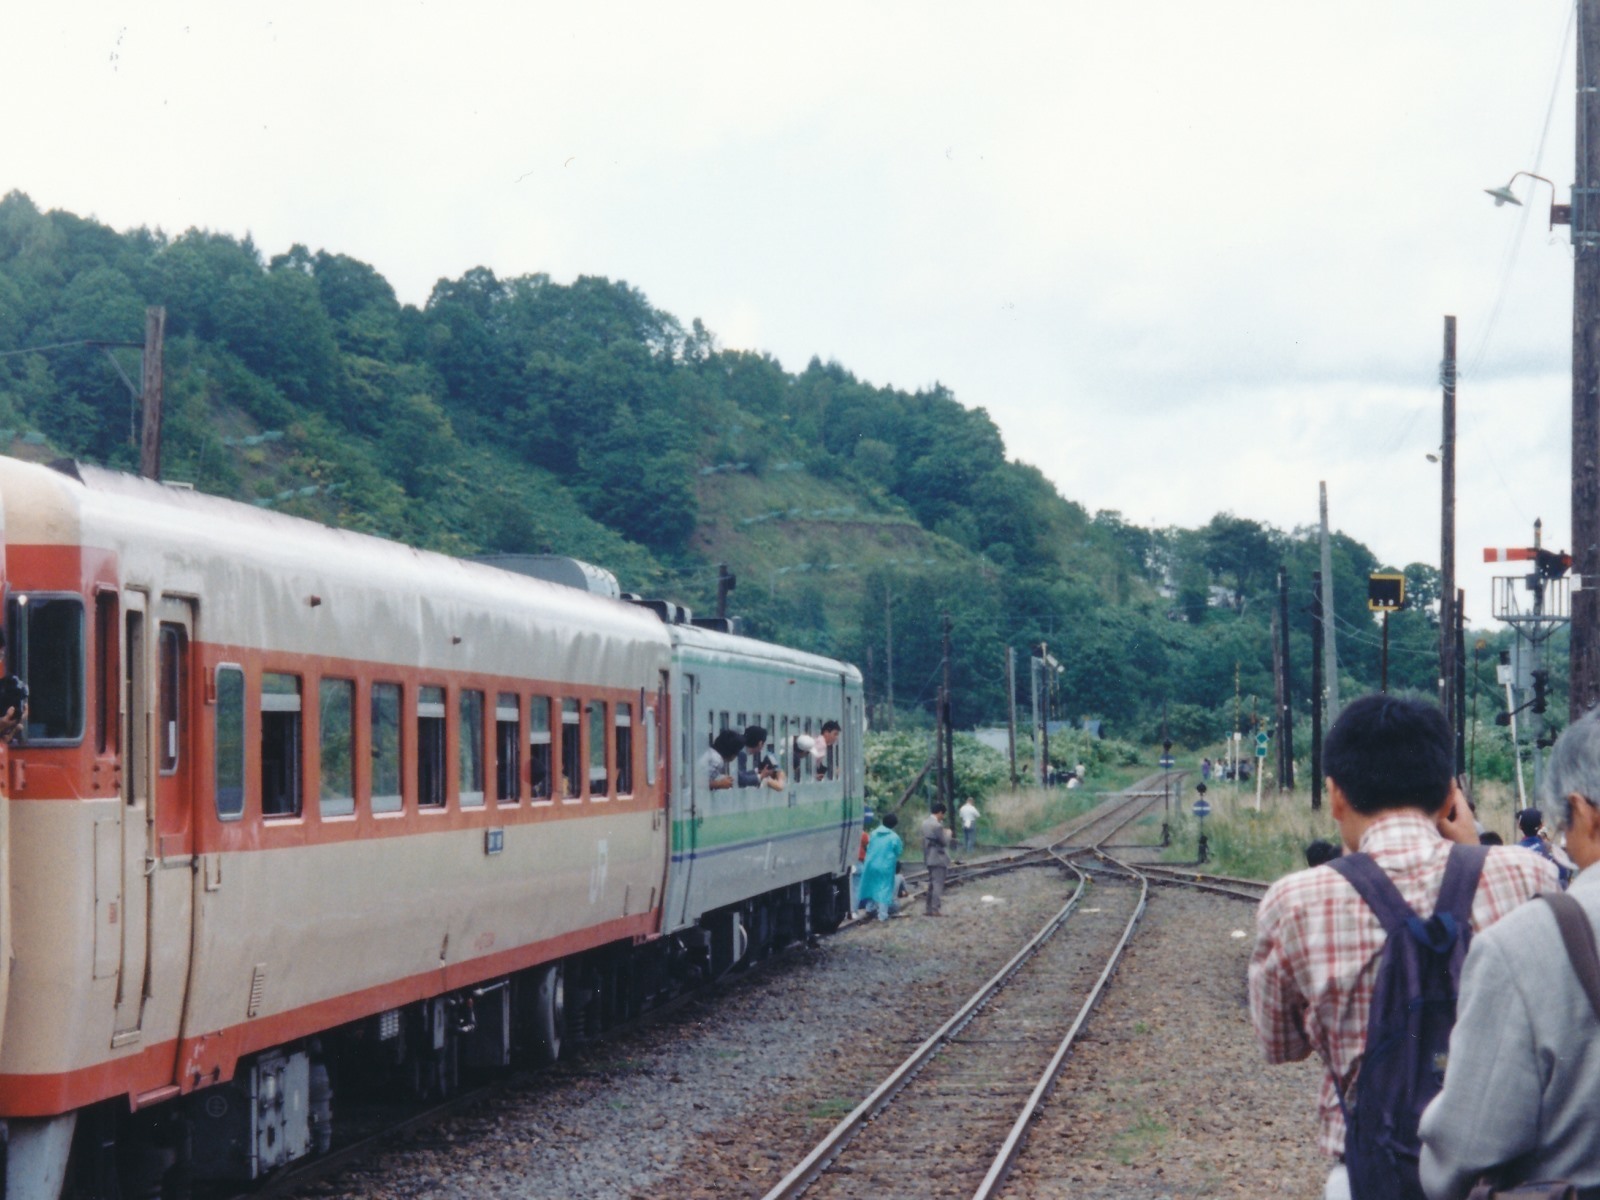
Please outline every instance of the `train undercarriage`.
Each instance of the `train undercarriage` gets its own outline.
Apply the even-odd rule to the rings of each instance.
[[[695,926],[637,944],[617,943],[384,1012],[241,1060],[234,1079],[134,1113],[121,1097],[58,1118],[6,1122],[4,1190],[0,1200],[177,1200],[266,1178],[300,1159],[327,1152],[344,1135],[347,1113],[355,1125],[371,1124],[401,1096],[413,1107],[445,1100],[462,1088],[507,1070],[543,1066],[701,984],[753,964],[784,946],[837,928],[848,912],[848,880],[824,876],[705,914]]]

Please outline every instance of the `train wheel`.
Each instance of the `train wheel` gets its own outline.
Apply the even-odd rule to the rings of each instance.
[[[841,884],[832,880],[826,880],[821,883],[813,883],[811,893],[811,923],[814,931],[820,933],[833,933],[843,921],[848,905],[848,891],[841,895]],[[848,890],[848,881],[844,881],[843,888]]]
[[[544,1064],[553,1064],[559,1059],[565,1028],[565,983],[563,966],[559,963],[552,963],[539,970],[534,1009],[534,1047],[536,1060]]]

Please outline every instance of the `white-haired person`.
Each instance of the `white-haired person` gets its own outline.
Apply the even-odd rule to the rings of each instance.
[[[1444,1087],[1421,1117],[1421,1180],[1431,1200],[1464,1197],[1482,1174],[1494,1175],[1496,1186],[1557,1179],[1575,1183],[1581,1197],[1600,1194],[1600,1017],[1572,961],[1553,904],[1537,902],[1523,905],[1474,937],[1462,971],[1457,1020],[1451,1035]],[[1590,869],[1600,858],[1600,712],[1591,711],[1560,736],[1545,773],[1546,814],[1565,835],[1566,850],[1580,869],[1563,898],[1576,902],[1582,920],[1572,928],[1581,946],[1584,924],[1591,935],[1600,923],[1600,868]]]

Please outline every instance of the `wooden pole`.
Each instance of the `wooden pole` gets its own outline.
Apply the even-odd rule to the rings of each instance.
[[[1577,13],[1576,148],[1570,229],[1574,254],[1571,486],[1574,585],[1571,595],[1569,719],[1574,722],[1600,703],[1600,0],[1579,0]]]
[[[1323,656],[1324,683],[1326,690],[1325,717],[1330,724],[1336,718],[1341,707],[1338,672],[1336,632],[1333,620],[1334,600],[1331,542],[1328,513],[1327,486],[1324,482],[1319,484],[1321,539],[1320,551],[1323,586],[1322,596]]]
[[[1456,647],[1455,664],[1456,774],[1461,775],[1466,771],[1466,661],[1464,607],[1464,589],[1458,589],[1456,594],[1455,615],[1456,619],[1455,638]]]
[[[1281,640],[1280,660],[1282,673],[1281,705],[1278,718],[1280,728],[1278,785],[1280,790],[1292,790],[1294,783],[1292,684],[1292,665],[1290,655],[1290,629],[1288,617],[1288,577],[1286,567],[1279,566],[1279,632]]]
[[[944,785],[941,792],[947,817],[955,811],[955,731],[950,728],[950,713],[954,707],[950,685],[950,613],[945,613],[944,618],[944,713],[941,718],[944,725]]]
[[[158,481],[161,471],[161,442],[163,387],[163,360],[165,309],[159,305],[146,308],[146,325],[142,381],[141,476]]]
[[[1014,792],[1019,784],[1016,761],[1016,700],[1015,655],[1014,647],[1007,646],[1006,651],[1006,667],[1008,710],[1008,741],[1011,787]]]
[[[894,698],[892,601],[892,591],[886,580],[884,601],[885,619],[885,729],[893,730],[895,721]]]
[[[1323,653],[1324,649],[1324,579],[1321,570],[1313,573],[1312,624],[1312,664],[1311,731],[1311,806],[1313,810],[1321,809],[1322,793],[1322,756],[1324,677]]]
[[[1440,456],[1441,470],[1441,527],[1439,643],[1439,697],[1442,710],[1452,731],[1456,729],[1455,713],[1456,701],[1455,539],[1456,317],[1447,314],[1444,319],[1443,359],[1440,372],[1443,395],[1442,435]]]

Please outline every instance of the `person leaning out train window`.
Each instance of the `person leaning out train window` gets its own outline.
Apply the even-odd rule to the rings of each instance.
[[[9,744],[25,727],[28,708],[28,694],[26,685],[15,675],[6,674],[0,680],[0,743]],[[4,659],[6,648],[4,632],[0,629],[0,663]]]
[[[739,788],[761,786],[780,791],[786,787],[786,775],[766,751],[767,730],[758,724],[746,728],[743,739],[743,748],[738,755],[735,775]]]
[[[705,772],[709,788],[714,791],[734,788],[734,779],[731,765],[743,749],[744,742],[740,734],[731,729],[724,729],[716,736],[702,761],[702,768]]]
[[[831,776],[833,769],[833,748],[841,733],[841,726],[838,721],[830,719],[824,722],[821,728],[817,746],[814,752],[816,756],[816,777],[820,780]]]
[[[804,782],[810,768],[807,761],[814,751],[814,740],[811,735],[802,733],[792,737],[792,772],[797,782]]]

